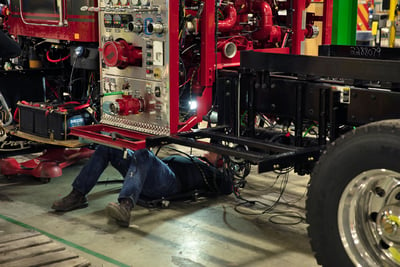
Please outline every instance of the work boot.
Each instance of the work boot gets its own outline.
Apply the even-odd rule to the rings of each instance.
[[[117,224],[124,227],[129,227],[130,223],[131,213],[133,206],[132,200],[126,198],[125,199],[121,199],[119,204],[117,203],[109,203],[106,208],[107,215],[112,218],[116,220]]]
[[[88,205],[87,199],[85,195],[74,189],[69,194],[61,199],[54,202],[51,208],[55,210],[56,211],[68,211],[76,209],[83,208],[87,207]]]

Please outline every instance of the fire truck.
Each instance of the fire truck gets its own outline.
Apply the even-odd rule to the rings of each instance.
[[[68,140],[74,136],[96,143],[133,150],[161,146],[172,143],[212,151],[223,155],[227,167],[240,179],[245,179],[252,166],[257,166],[260,173],[291,168],[300,175],[310,175],[306,206],[309,237],[318,263],[324,266],[398,266],[400,262],[400,205],[400,168],[396,161],[400,155],[399,120],[400,86],[398,50],[377,47],[329,46],[332,15],[332,0],[325,0],[323,17],[307,12],[311,0],[177,0],[171,1],[149,0],[70,0],[43,1],[11,0],[8,5],[2,5],[3,27],[20,45],[23,52],[11,65],[12,70],[3,73],[9,84],[12,77],[31,77],[31,95],[21,88],[21,94],[7,93],[6,99],[17,111],[18,131],[53,140]],[[323,34],[319,56],[303,56],[304,40]],[[321,30],[315,26],[316,20],[324,23]],[[198,128],[201,122],[207,122],[207,128]]]

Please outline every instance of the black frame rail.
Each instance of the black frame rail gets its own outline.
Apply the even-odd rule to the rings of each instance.
[[[219,127],[202,129],[191,132],[186,132],[168,136],[154,136],[146,138],[146,146],[151,147],[162,146],[170,144],[176,144],[191,147],[216,153],[223,155],[246,160],[253,164],[258,165],[258,173],[270,171],[276,169],[282,169],[292,165],[292,163],[297,161],[314,162],[318,159],[321,152],[322,147],[311,147],[305,148],[280,144],[272,142],[259,141],[253,138],[231,136],[226,134],[230,127]],[[235,145],[231,147],[223,144],[220,142],[226,142]],[[246,149],[243,149],[245,145]]]
[[[400,70],[400,60],[385,60],[362,58],[315,56],[294,55],[266,53],[250,51],[245,51],[241,53],[241,68],[257,71],[282,72],[307,76],[326,77],[330,77],[354,80],[364,80],[386,82],[399,85],[400,81],[399,69]]]
[[[231,125],[198,130],[191,132],[179,133],[171,136],[151,137],[146,138],[146,147],[152,147],[170,144],[177,144],[196,148],[246,160],[253,164],[257,164],[259,173],[294,166],[299,175],[309,173],[325,148],[327,138],[326,133],[330,133],[329,140],[335,140],[339,135],[338,128],[339,124],[346,124],[350,121],[339,111],[352,111],[351,106],[340,103],[339,98],[339,93],[331,90],[331,86],[325,78],[349,82],[353,81],[357,86],[353,89],[358,94],[366,92],[371,93],[365,88],[357,88],[361,81],[379,81],[382,87],[392,89],[391,93],[397,93],[400,82],[400,76],[398,72],[400,68],[400,61],[362,58],[312,56],[277,54],[249,51],[243,51],[241,55],[241,79],[237,82],[246,95],[245,109],[248,110],[248,123],[245,136],[238,134],[234,125],[238,125],[239,121],[230,121]],[[295,126],[295,142],[288,145],[258,138],[254,124],[257,108],[255,94],[256,90],[272,91],[279,90],[280,94],[265,94],[271,104],[270,97],[290,99],[281,103],[287,106],[292,106],[291,116]],[[308,143],[304,141],[302,130],[303,122],[311,119],[305,117],[304,108],[306,104],[313,108],[318,117],[319,127],[317,142]],[[360,114],[354,124],[365,124],[364,114]],[[235,92],[238,101],[243,109],[242,92]],[[281,88],[268,88],[272,84],[280,81]],[[380,92],[374,92],[381,99],[387,99],[387,95],[381,96]],[[353,107],[360,108],[358,101],[353,101]],[[277,73],[284,73],[283,77],[272,77]],[[313,103],[309,98],[310,93],[314,94]],[[236,114],[240,114],[241,110],[235,110]],[[290,74],[295,74],[295,81]],[[239,103],[230,103],[236,105]]]

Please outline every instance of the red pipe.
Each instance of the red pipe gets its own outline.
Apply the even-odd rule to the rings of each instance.
[[[218,23],[218,31],[221,32],[226,32],[232,30],[233,26],[235,26],[237,18],[237,12],[233,5],[227,5],[224,10],[224,14],[226,18],[224,20],[220,20]]]
[[[324,1],[323,12],[323,23],[322,40],[322,44],[331,44],[332,36],[332,27],[333,5],[334,0],[326,0]]]
[[[303,20],[306,1],[304,0],[298,0],[293,2],[293,6],[292,29],[293,34],[292,37],[292,41],[291,54],[299,55],[303,52],[302,49],[302,43],[305,39],[305,29],[303,25]]]
[[[273,24],[273,17],[272,10],[269,4],[266,2],[262,0],[256,0],[254,3],[253,9],[258,12],[260,13],[260,17],[261,17],[259,24],[259,30],[257,31],[253,34],[253,38],[260,40],[263,40],[268,38],[271,32]]]

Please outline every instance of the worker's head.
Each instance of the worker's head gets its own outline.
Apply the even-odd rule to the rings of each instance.
[[[217,166],[218,166],[218,162],[222,157],[221,155],[213,152],[207,152],[202,156],[207,159],[207,161],[211,163],[212,165]]]

